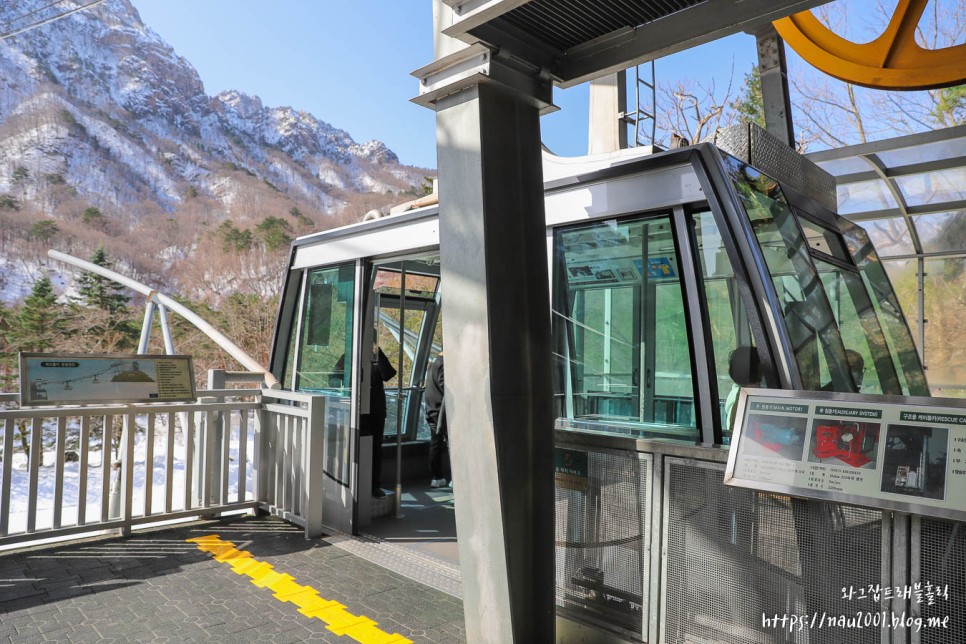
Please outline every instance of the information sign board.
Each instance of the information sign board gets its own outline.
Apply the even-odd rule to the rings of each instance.
[[[582,491],[588,491],[588,452],[555,447],[555,485],[560,488]]]
[[[728,485],[960,520],[966,520],[966,419],[966,400],[755,389],[744,389],[741,393],[725,478]]]
[[[191,357],[184,355],[90,354],[72,354],[20,353],[20,366],[21,406],[47,405],[190,401],[195,399],[194,374]]]

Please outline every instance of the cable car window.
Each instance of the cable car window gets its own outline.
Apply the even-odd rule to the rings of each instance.
[[[848,391],[882,394],[901,394],[901,389],[875,310],[870,301],[859,273],[816,258],[815,262],[828,297],[846,349],[846,358],[854,387]],[[834,389],[827,385],[826,389]]]
[[[830,382],[836,391],[849,391],[853,388],[841,337],[820,279],[810,257],[808,244],[778,182],[733,157],[724,154],[724,163],[759,244],[780,302],[804,389],[820,390]]]
[[[902,393],[906,395],[929,396],[930,392],[926,380],[906,319],[903,315],[898,299],[884,268],[865,230],[850,222],[844,222],[844,237],[849,251],[860,272],[863,282],[881,324],[885,340],[894,368],[897,373]]]
[[[402,432],[404,440],[429,439],[432,433],[425,420],[424,379],[426,368],[441,350],[441,318],[439,314],[439,295],[438,254],[429,257],[400,260],[394,259],[375,265],[372,282],[374,338],[397,371],[396,375],[384,384],[387,412],[384,436],[393,437]]]
[[[810,250],[829,256],[842,261],[851,263],[851,260],[840,235],[836,232],[814,223],[803,217],[799,216],[799,222],[801,226]]]
[[[718,227],[711,212],[705,210],[691,214],[691,224],[694,231],[695,249],[698,259],[701,281],[704,285],[708,317],[707,327],[711,337],[713,350],[714,372],[711,378],[716,378],[724,444],[729,443],[732,430],[726,403],[730,396],[737,395],[736,388],[760,383],[736,382],[731,358],[739,347],[755,347],[747,313],[739,292],[733,267],[727,253]]]
[[[341,266],[313,270],[308,274],[303,305],[298,357],[295,369],[295,389],[302,390],[333,392],[348,397],[351,387],[352,331],[355,269],[351,263]]]
[[[669,217],[665,215],[621,221],[612,220],[555,231],[554,256],[555,301],[553,315],[556,356],[555,397],[559,417],[587,422],[586,428],[640,436],[670,436],[692,440],[697,438],[689,335],[686,322],[679,265]]]

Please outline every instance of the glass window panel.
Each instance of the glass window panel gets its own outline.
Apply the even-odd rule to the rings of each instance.
[[[812,222],[800,216],[799,220],[808,245],[811,250],[820,252],[844,261],[849,261],[849,256],[839,234]]]
[[[950,212],[916,216],[912,218],[916,227],[924,252],[928,253],[932,252],[963,251],[966,247],[966,211],[961,210]]]
[[[903,275],[903,283],[894,288],[864,230],[849,222],[844,222],[843,229],[845,239],[860,273],[867,293],[877,316],[894,370],[898,377],[900,392],[907,395],[928,395],[925,377],[907,322],[895,290],[902,292],[911,287],[913,308],[906,311],[915,311],[917,280],[914,267],[911,275]],[[883,374],[888,375],[884,358],[876,358],[874,365],[883,385],[883,393],[893,393],[887,380],[882,380]],[[870,335],[870,346],[874,351],[881,346],[881,341]],[[914,266],[913,262],[891,262],[893,268],[903,264]],[[908,305],[909,301],[903,298],[902,303]]]
[[[816,263],[846,349],[846,359],[855,387],[849,390],[876,394],[889,393],[898,395],[902,393],[888,346],[880,328],[876,312],[869,300],[863,281],[859,273],[816,259]],[[827,390],[835,390],[833,386],[827,385]]]
[[[301,390],[326,391],[348,396],[351,389],[352,332],[355,270],[351,263],[342,266],[313,270],[308,274],[302,313],[302,320],[295,388]]]
[[[697,439],[689,339],[680,280],[680,271],[668,215],[620,221],[613,220],[556,231],[554,250],[554,279],[560,286],[554,294],[555,398],[559,417],[583,422],[586,429],[643,436],[662,436]]]
[[[921,349],[920,344],[920,324],[918,316],[918,285],[917,264],[915,260],[906,259],[902,260],[883,261],[882,266],[895,290],[895,295],[903,313],[917,351]]]
[[[730,175],[763,254],[780,303],[804,389],[819,390],[832,379],[837,390],[848,391],[850,379],[845,363],[844,347],[821,282],[811,261],[806,242],[778,182],[733,157],[725,156],[725,167]],[[829,364],[834,370],[829,374]]]
[[[429,437],[429,428],[426,424],[423,398],[424,388],[422,381],[426,365],[416,365],[416,359],[422,352],[422,343],[431,342],[435,334],[441,334],[441,327],[427,328],[437,320],[438,302],[436,292],[439,280],[437,276],[418,273],[420,261],[407,261],[401,264],[397,262],[391,267],[378,267],[374,277],[375,292],[374,313],[376,341],[396,370],[396,375],[384,384],[387,409],[384,436],[395,436],[401,428],[406,438]],[[441,341],[429,348],[429,362],[433,360],[441,348]],[[403,282],[402,265],[406,268],[405,281],[406,299],[400,297]],[[400,324],[403,304],[405,308],[404,324]]]
[[[818,166],[835,176],[839,176],[849,174],[853,174],[870,171],[872,167],[867,161],[855,156],[838,159],[833,159],[817,162]]]
[[[727,403],[736,395],[736,389],[745,384],[735,382],[729,374],[729,366],[732,354],[740,346],[754,346],[747,314],[738,290],[734,270],[725,248],[720,232],[711,212],[705,211],[692,214],[692,223],[695,233],[695,246],[708,309],[708,327],[712,342],[714,371],[711,377],[716,379],[724,443],[729,444],[732,431]]]
[[[406,278],[406,284],[407,296],[428,297],[433,297],[439,284],[439,278],[434,275],[427,275],[407,271]],[[379,270],[376,276],[373,288],[382,293],[400,294],[402,282],[402,273],[398,270]]]
[[[891,217],[886,219],[870,220],[860,222],[861,227],[865,229],[872,241],[879,255],[883,257],[914,254],[915,250],[905,218],[900,217]]]
[[[898,208],[898,204],[883,180],[876,180],[845,184],[837,186],[837,201],[840,214],[845,215],[849,214]]]
[[[960,167],[929,172],[920,174],[896,177],[895,181],[909,206],[916,206],[953,201],[966,200],[966,168]]]
[[[944,159],[966,156],[966,138],[961,137],[952,139],[880,152],[876,154],[886,167],[893,168]]]
[[[966,291],[963,287],[966,282],[966,258],[925,259],[925,319],[929,321],[925,326],[925,341],[924,360],[928,370],[931,389],[934,394],[947,397],[966,397],[966,316]]]
[[[419,399],[417,393],[423,390],[414,384],[413,360],[416,354],[417,344],[427,317],[425,307],[415,308],[416,302],[406,300],[404,343],[400,346],[400,299],[395,297],[383,299],[377,311],[377,342],[397,372],[395,376],[384,384],[387,407],[387,414],[384,435],[393,436],[398,432],[400,410],[404,419],[409,417],[408,408],[411,402],[415,403]],[[400,348],[402,353],[400,362]]]

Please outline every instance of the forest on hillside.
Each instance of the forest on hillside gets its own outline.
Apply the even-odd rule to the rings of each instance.
[[[121,273],[172,297],[218,329],[263,365],[268,363],[281,285],[294,237],[360,221],[366,212],[385,208],[431,191],[432,179],[426,176],[422,186],[404,193],[342,194],[345,206],[337,215],[315,212],[283,195],[277,194],[254,177],[244,176],[241,183],[250,187],[229,206],[216,200],[190,194],[174,212],[163,212],[154,204],[144,204],[138,213],[119,208],[106,211],[68,194],[55,204],[47,191],[42,204],[31,200],[29,193],[0,195],[0,256],[25,270],[0,272],[0,291],[18,274],[33,275],[20,301],[0,305],[0,391],[16,391],[18,352],[131,353],[138,347],[144,316],[145,298],[101,276],[55,263],[46,256],[51,248]],[[209,368],[240,369],[233,359],[202,333],[178,315],[168,315],[176,352],[192,355],[200,385]],[[149,353],[164,353],[161,331],[155,318]],[[29,181],[26,169],[20,174]]]

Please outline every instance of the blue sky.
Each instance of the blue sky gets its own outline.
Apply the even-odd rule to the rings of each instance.
[[[172,45],[176,52],[195,65],[210,96],[231,88],[259,96],[267,106],[289,106],[312,113],[316,117],[349,133],[358,143],[373,139],[383,141],[407,164],[434,169],[436,165],[434,112],[409,102],[418,92],[417,81],[409,73],[433,60],[431,0],[373,0],[364,3],[329,0],[277,0],[271,3],[252,0],[132,0],[145,23]],[[686,78],[707,82],[715,75],[721,85],[735,72],[735,90],[756,59],[754,37],[740,34],[657,61],[658,83]],[[543,141],[556,154],[575,155],[587,153],[587,86],[583,85],[565,91],[555,90],[555,102],[562,110],[542,118]]]

